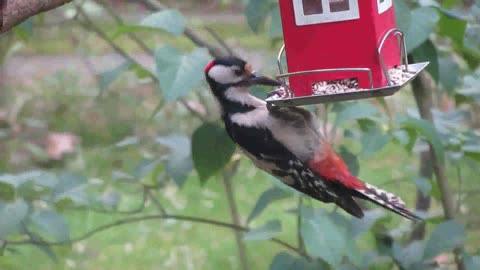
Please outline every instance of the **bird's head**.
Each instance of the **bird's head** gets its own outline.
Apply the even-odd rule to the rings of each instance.
[[[278,81],[262,76],[257,75],[253,70],[252,66],[243,60],[235,57],[229,57],[227,58],[218,58],[210,62],[205,68],[205,74],[207,81],[214,92],[224,91],[232,87],[241,89],[245,89],[254,85],[278,86],[281,85]]]

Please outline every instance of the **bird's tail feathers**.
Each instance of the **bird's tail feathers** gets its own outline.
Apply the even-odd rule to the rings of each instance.
[[[361,190],[357,189],[358,195],[357,197],[368,200],[378,205],[396,213],[404,217],[414,221],[420,220],[422,219],[407,209],[405,203],[402,199],[397,196],[393,194],[378,188],[369,184],[365,183],[365,189]]]

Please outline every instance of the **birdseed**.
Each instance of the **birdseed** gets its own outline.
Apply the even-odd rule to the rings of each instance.
[[[390,79],[394,85],[402,85],[415,75],[415,72],[410,71],[406,71],[401,68],[403,67],[395,67],[397,68],[392,68],[388,70],[388,72]]]
[[[358,80],[355,78],[348,79],[339,80],[331,81],[325,81],[314,83],[312,86],[313,93],[316,95],[329,95],[333,94],[346,93],[348,92],[364,90],[358,87]]]
[[[314,95],[329,95],[353,92],[360,91],[365,91],[369,89],[359,88],[358,85],[358,79],[354,78],[350,78],[348,79],[337,80],[317,82],[312,85],[312,90]],[[402,85],[414,76],[416,72],[410,71],[405,71],[401,66],[389,69],[388,72],[392,85]],[[286,86],[284,85],[274,89],[267,95],[268,99],[272,100],[276,100],[290,98],[294,97],[294,93]]]
[[[355,78],[346,79],[333,81],[328,81],[318,82],[312,85],[312,90],[315,95],[327,95],[345,93],[359,91],[367,90],[369,89],[359,88],[358,85],[358,80]],[[387,70],[391,81],[395,85],[402,85],[415,75],[415,72],[411,72],[403,70],[401,66]]]

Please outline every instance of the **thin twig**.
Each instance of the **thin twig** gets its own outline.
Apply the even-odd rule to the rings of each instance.
[[[299,196],[297,206],[298,211],[297,216],[297,237],[298,249],[302,251],[303,252],[305,252],[305,247],[303,239],[301,232],[302,224],[302,219],[301,210],[303,206],[303,196]]]
[[[83,10],[80,6],[77,6],[78,13],[82,16],[85,21],[77,20],[81,26],[88,30],[95,32],[98,36],[106,42],[119,54],[127,60],[132,63],[142,66],[142,64],[129,55],[127,52],[113,42],[103,31],[98,28]],[[184,99],[180,99],[180,103],[185,106],[187,110],[188,110],[203,121],[208,120],[204,116],[200,114],[188,106]],[[160,102],[154,110],[150,119],[154,119],[153,118],[163,106],[164,106],[165,102]],[[148,71],[148,74],[154,82],[158,83],[158,80],[156,76],[147,69],[143,68]],[[142,44],[144,43],[138,40],[138,44]]]
[[[190,106],[186,100],[184,99],[180,99],[179,102],[192,114],[196,117],[200,119],[203,122],[208,122],[208,119],[202,114]]]
[[[111,40],[102,30],[96,26],[87,14],[83,11],[82,7],[78,6],[77,7],[77,11],[82,17],[84,21],[80,20],[82,19],[77,19],[77,22],[84,28],[88,30],[90,30],[94,32],[102,39],[106,42],[119,54],[124,58],[129,61],[133,63],[135,63],[141,66],[143,65],[137,61]],[[156,78],[148,69],[144,68],[144,69],[148,71],[149,75],[152,79],[156,80]]]
[[[231,166],[231,168],[225,171],[224,170],[223,179],[224,185],[232,220],[235,226],[241,226],[241,222],[239,213],[238,209],[234,195],[235,194],[233,190],[232,179],[236,172],[239,166],[240,160],[235,160]],[[246,247],[243,241],[243,235],[242,231],[235,230],[235,236],[239,254],[239,258],[241,266],[243,270],[248,270],[249,268]]]
[[[249,228],[236,225],[224,222],[198,217],[179,215],[146,215],[148,216],[132,217],[118,220],[108,224],[102,225],[78,237],[72,238],[70,240],[62,241],[36,241],[31,239],[27,240],[11,241],[5,241],[3,245],[25,245],[34,244],[48,246],[55,246],[70,245],[75,242],[86,240],[96,234],[115,227],[132,223],[149,220],[157,220],[155,219],[166,220],[170,219],[186,221],[207,224],[219,227],[222,227],[245,232],[249,232]],[[277,238],[272,238],[271,241],[280,245],[304,257],[309,258],[309,255],[302,252],[288,243]]]
[[[124,25],[124,22],[122,18],[112,9],[111,5],[110,5],[103,0],[95,0],[98,4],[104,8],[107,12],[115,21],[118,25]],[[151,56],[153,56],[153,50],[148,47],[138,36],[133,33],[127,33],[127,36],[132,40],[146,53]]]
[[[461,211],[460,210],[462,203],[462,191],[461,193],[462,187],[463,179],[462,177],[460,165],[457,165],[456,168],[457,178],[458,182],[458,186],[457,203],[456,212],[457,214]]]
[[[155,196],[152,192],[151,190],[147,190],[147,194],[149,198],[156,207],[163,215],[167,215],[167,212],[165,208]]]
[[[220,46],[226,50],[230,57],[231,56],[237,56],[231,47],[210,27],[206,26],[205,28],[210,35],[215,39]]]
[[[187,27],[186,29],[185,27],[184,35],[189,39],[196,45],[199,47],[203,47],[207,48],[210,54],[214,57],[220,57],[225,56],[225,53],[221,49],[214,45],[206,41],[201,37],[193,30],[191,28]],[[158,1],[152,0],[141,0],[147,7],[153,10],[160,11],[168,8],[167,6]]]

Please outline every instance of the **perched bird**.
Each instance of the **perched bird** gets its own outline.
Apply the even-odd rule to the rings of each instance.
[[[296,107],[267,107],[266,102],[251,95],[248,91],[251,86],[255,85],[280,86],[280,82],[265,77],[256,75],[253,71],[251,65],[238,58],[231,57],[215,59],[207,65],[204,71],[208,83],[221,108],[221,116],[228,134],[244,153],[259,168],[276,177],[286,184],[301,192],[325,203],[334,203],[355,217],[362,218],[365,214],[353,198],[358,198],[370,201],[409,219],[415,220],[419,218],[404,207],[405,203],[398,197],[390,193],[363,182],[351,174],[345,162],[337,155],[329,144],[321,135],[314,116],[310,111]]]

